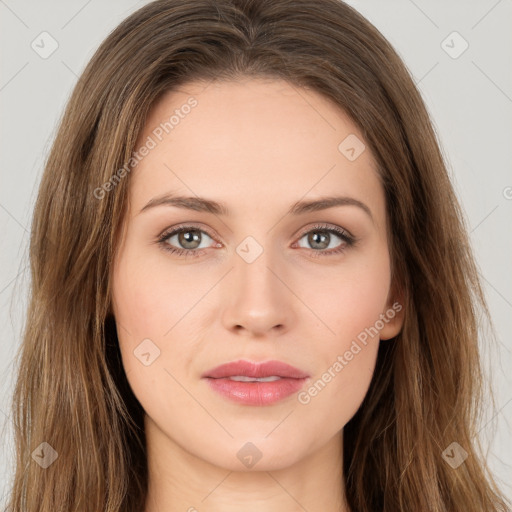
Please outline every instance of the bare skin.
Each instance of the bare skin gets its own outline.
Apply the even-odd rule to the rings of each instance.
[[[137,147],[145,144],[149,135],[157,142],[131,173],[128,217],[113,268],[113,303],[124,367],[133,391],[144,408],[150,480],[145,512],[237,512],[348,511],[342,484],[342,430],[363,401],[373,375],[379,342],[396,336],[403,324],[403,311],[392,309],[398,298],[390,296],[391,278],[384,194],[370,150],[366,147],[352,162],[338,146],[350,133],[365,139],[346,114],[321,95],[275,80],[248,79],[235,82],[191,83],[163,96],[152,110]],[[213,391],[201,374],[215,366],[240,359],[255,361],[280,360],[309,373],[310,377],[302,390],[270,405],[256,406],[237,403]],[[166,204],[143,209],[151,199],[167,194],[211,199],[227,206],[229,216]],[[311,201],[328,196],[345,196],[365,203],[372,215],[353,203],[296,214],[286,213],[297,201]],[[198,101],[161,140],[156,139],[154,130],[192,97]],[[262,457],[250,468],[238,454],[243,447]],[[158,243],[159,236],[184,225],[190,226],[188,238],[175,234]],[[327,229],[337,228],[356,239],[354,246]],[[376,324],[379,332],[361,343],[361,333]],[[144,339],[145,355],[147,366],[134,353]],[[168,252],[163,247],[190,250],[186,256]],[[326,385],[308,392],[320,379]],[[259,250],[263,250],[253,262],[247,260]],[[354,339],[361,350],[355,352]]]

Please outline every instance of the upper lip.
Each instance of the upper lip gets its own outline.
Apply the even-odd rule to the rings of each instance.
[[[309,377],[308,374],[286,363],[274,360],[263,362],[254,362],[243,360],[238,360],[218,366],[202,374],[201,378],[222,378],[234,376],[243,376],[257,378],[261,378],[275,376],[300,379]]]

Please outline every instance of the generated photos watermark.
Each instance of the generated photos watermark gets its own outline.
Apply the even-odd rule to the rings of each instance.
[[[126,175],[141,162],[143,158],[149,154],[163,139],[165,135],[170,133],[191,111],[194,107],[198,105],[198,101],[194,97],[190,97],[180,108],[175,109],[174,114],[170,116],[168,120],[165,120],[152,130],[151,135],[148,136],[145,142],[138,150],[133,152],[132,155],[122,168],[118,169],[108,180],[99,187],[95,188],[93,192],[94,197],[99,200],[103,199],[108,191],[113,190]]]
[[[336,361],[323,373],[321,377],[306,390],[299,392],[297,396],[299,402],[304,405],[309,404],[312,398],[316,396],[338,375],[349,363],[367,344],[370,338],[377,336],[387,323],[395,317],[397,313],[402,310],[402,305],[396,301],[384,314],[381,314],[379,319],[370,327],[365,329],[357,335],[356,339],[352,341],[349,349],[345,351],[343,355],[338,355]]]

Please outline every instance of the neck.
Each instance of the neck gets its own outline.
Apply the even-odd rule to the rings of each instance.
[[[145,512],[236,512],[245,509],[250,505],[252,512],[289,512],[319,510],[326,512],[350,512],[345,500],[343,481],[342,432],[338,432],[328,443],[287,467],[281,467],[276,459],[257,469],[259,464],[244,471],[235,470],[217,465],[186,450],[175,442],[146,416],[146,434],[149,480]]]

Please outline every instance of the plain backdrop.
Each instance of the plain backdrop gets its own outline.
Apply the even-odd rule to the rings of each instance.
[[[512,228],[512,78],[511,74],[512,40],[512,2],[508,0],[437,1],[417,0],[349,0],[352,4],[383,33],[399,53],[412,73],[430,112],[457,192],[462,203],[498,338],[497,346],[491,350],[483,335],[482,348],[486,374],[495,387],[496,409],[486,411],[480,435],[488,451],[488,461],[506,494],[512,499],[512,340]],[[0,186],[0,446],[0,503],[9,489],[13,460],[10,401],[14,382],[13,358],[20,345],[29,276],[27,251],[32,211],[45,160],[55,133],[57,122],[79,75],[99,44],[121,20],[147,2],[143,1],[113,0],[106,2],[93,0],[0,0],[0,42],[2,50],[0,68],[1,141]]]

